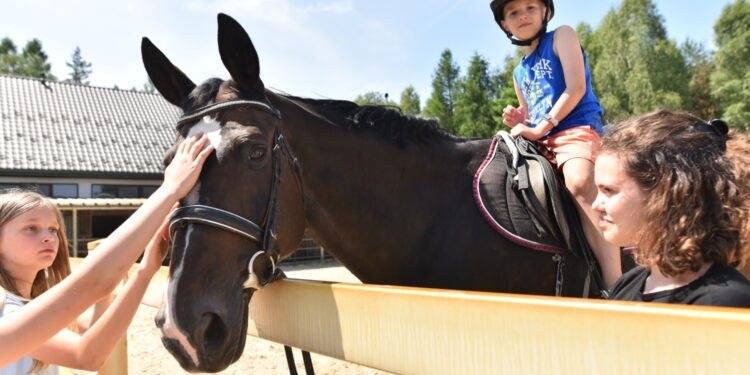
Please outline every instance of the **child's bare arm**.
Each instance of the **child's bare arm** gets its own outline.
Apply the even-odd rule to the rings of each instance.
[[[561,62],[563,70],[566,89],[555,103],[549,113],[554,118],[560,121],[566,117],[576,106],[585,94],[586,90],[585,68],[582,49],[575,31],[570,26],[562,26],[557,29],[554,36],[553,47]]]

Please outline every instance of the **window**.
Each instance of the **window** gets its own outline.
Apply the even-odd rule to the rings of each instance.
[[[78,184],[52,184],[52,198],[78,198]]]
[[[148,198],[159,186],[145,185],[120,185],[98,184],[92,184],[92,196],[95,198]]]
[[[143,193],[142,197],[144,198],[148,198],[149,197],[157,190],[158,186],[143,186],[142,189],[143,187],[142,193]]]

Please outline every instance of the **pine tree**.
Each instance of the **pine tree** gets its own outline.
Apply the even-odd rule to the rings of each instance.
[[[466,77],[460,81],[460,94],[457,99],[456,104],[454,121],[458,128],[458,135],[465,136],[491,136],[495,128],[495,123],[492,116],[492,108],[490,102],[492,94],[491,83],[489,73],[489,63],[480,55],[476,52],[471,58]]]
[[[402,111],[407,114],[415,115],[420,114],[421,111],[420,98],[414,87],[410,85],[411,86],[406,87],[401,94],[400,102],[400,106]]]
[[[514,84],[513,71],[520,61],[522,53],[519,48],[515,55],[508,55],[504,60],[504,66],[502,70],[497,71],[493,77],[493,85],[496,91],[491,103],[491,113],[493,121],[495,125],[494,132],[501,130],[509,130],[504,124],[502,117],[503,109],[509,105],[516,107],[519,105],[518,99],[515,91]]]
[[[722,118],[734,127],[738,127],[746,131],[750,130],[750,63],[750,12],[750,3],[746,0],[735,0],[734,3],[724,8],[714,27],[716,42],[718,48],[715,58],[716,69],[711,76],[711,87],[712,93],[720,105]]]
[[[453,60],[451,50],[447,49],[443,51],[437,67],[433,75],[432,87],[433,91],[430,97],[427,101],[424,111],[425,116],[438,118],[442,128],[451,133],[457,134],[458,128],[454,121],[454,112],[457,94],[458,94],[458,83],[460,72],[460,68]]]
[[[16,46],[10,38],[6,37],[0,41],[0,73],[5,74],[12,74],[17,75],[19,70],[20,62],[20,56],[18,56]]]
[[[91,68],[92,64],[86,61],[82,58],[81,53],[80,47],[77,46],[74,51],[71,57],[73,61],[69,62],[65,62],[67,66],[73,70],[70,74],[70,78],[65,81],[74,83],[87,85],[90,83],[87,79],[92,72]]]
[[[4,37],[0,42],[0,55],[9,54],[16,54],[17,50],[15,45],[11,39],[7,37]]]
[[[38,39],[34,38],[27,43],[20,56],[20,65],[16,74],[29,77],[42,78],[49,81],[55,81],[56,77],[51,74],[51,64],[47,61],[48,57],[46,53],[43,51],[41,42]]]
[[[156,94],[156,90],[154,85],[150,78],[147,77],[147,79],[143,86],[143,91],[147,93],[154,94]]]
[[[718,105],[711,94],[710,77],[714,70],[713,57],[709,51],[700,43],[690,40],[686,40],[680,48],[682,53],[685,58],[690,76],[688,105],[689,111],[697,116],[708,120],[716,117],[718,112]]]
[[[590,37],[586,36],[591,44],[588,50],[597,59],[591,64],[594,89],[604,109],[605,121],[612,121],[648,112],[661,107],[676,109],[686,108],[688,102],[689,84],[689,75],[685,60],[675,42],[668,40],[663,18],[659,13],[651,0],[623,0],[619,9],[610,11],[605,17],[600,26]]]

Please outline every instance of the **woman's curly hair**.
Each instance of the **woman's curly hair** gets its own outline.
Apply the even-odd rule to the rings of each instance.
[[[599,153],[617,155],[626,174],[634,179],[646,197],[645,221],[639,234],[636,262],[645,267],[656,265],[664,275],[675,276],[688,270],[697,271],[704,262],[716,262],[735,267],[743,263],[748,253],[750,200],[750,146],[747,137],[731,132],[716,131],[716,127],[688,113],[660,110],[643,116],[625,121],[610,128],[603,139]]]

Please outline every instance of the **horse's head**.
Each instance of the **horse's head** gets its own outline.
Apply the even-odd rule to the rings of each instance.
[[[169,283],[163,305],[156,318],[165,346],[186,370],[220,371],[238,359],[244,348],[248,318],[248,304],[253,291],[273,278],[276,262],[291,252],[300,239],[304,228],[300,177],[295,160],[283,137],[281,113],[270,104],[260,77],[258,56],[248,35],[236,21],[220,13],[218,38],[221,58],[233,80],[210,79],[198,87],[145,37],[142,44],[143,61],[149,76],[157,90],[171,103],[182,108],[185,113],[177,123],[178,137],[175,145],[193,134],[206,133],[217,152],[206,161],[201,177],[192,192],[181,201],[181,208],[173,215],[170,230],[173,242]]]

